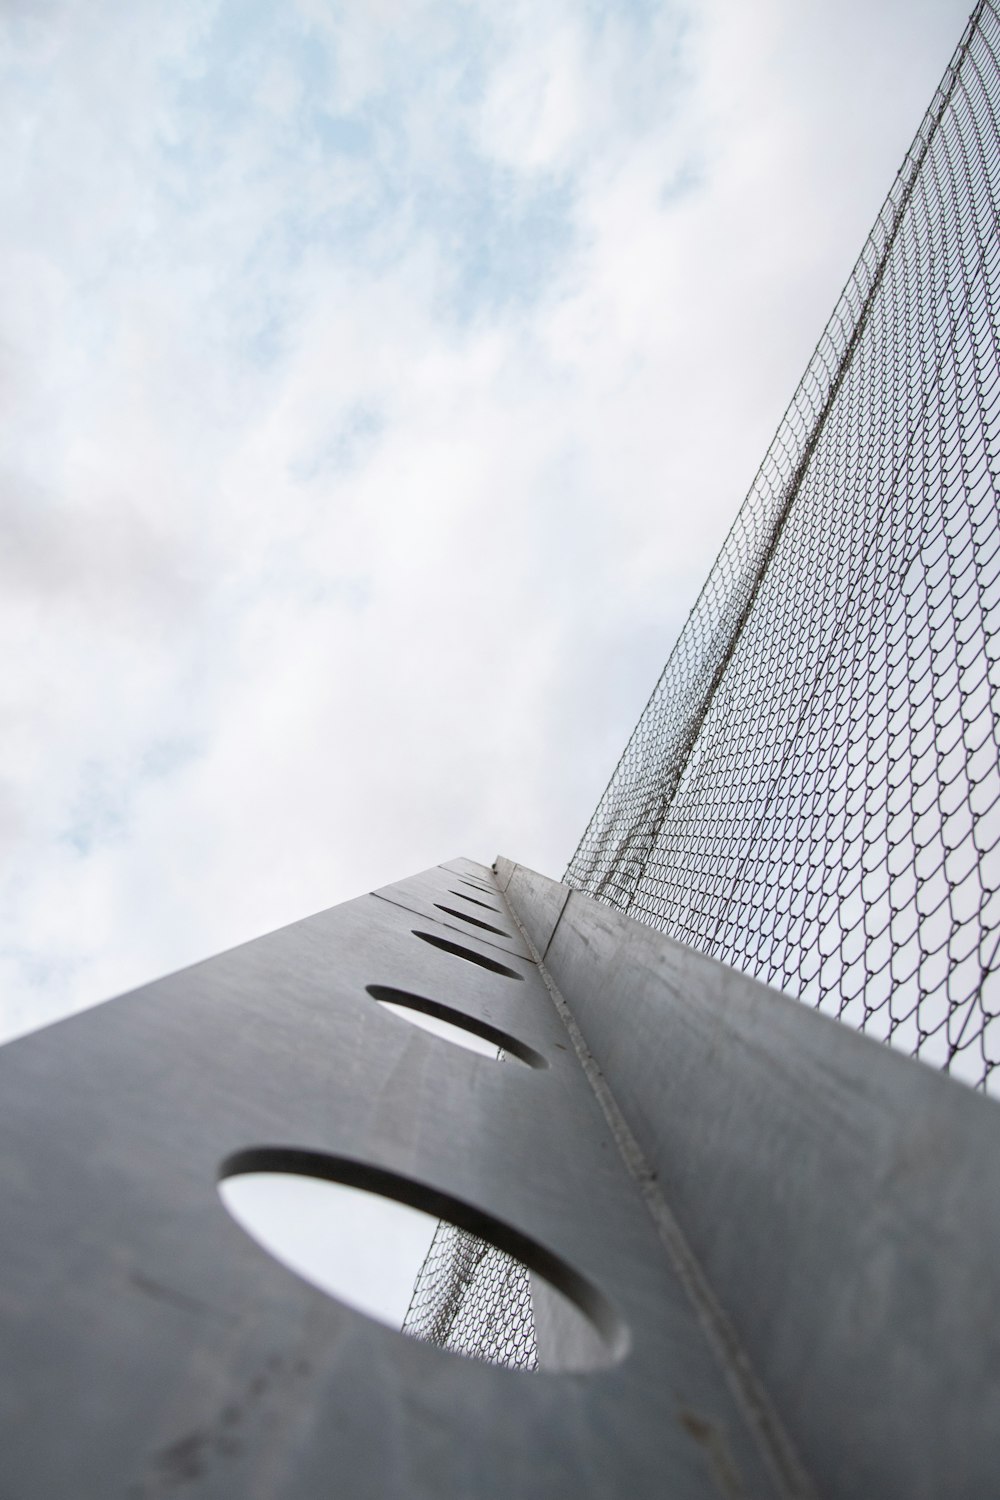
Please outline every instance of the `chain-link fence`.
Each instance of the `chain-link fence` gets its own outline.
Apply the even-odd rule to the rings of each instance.
[[[985,1088],[1000,1056],[1000,776],[997,715],[1000,696],[1000,531],[997,512],[1000,424],[998,205],[1000,201],[1000,25],[994,3],[976,9],[714,567],[567,871],[566,880],[668,934]]]
[[[419,1273],[402,1331],[450,1350],[512,1368],[532,1370],[537,1366],[537,1353],[529,1274],[524,1264],[467,1231],[441,1221]]]
[[[533,1370],[537,1368],[537,1346],[529,1270],[524,1264],[483,1239],[446,1221],[440,1221],[419,1272],[402,1326],[403,1333],[461,1354],[514,1369]],[[496,1053],[499,1063],[508,1060],[503,1048]]]
[[[1000,526],[997,519],[1000,458],[1000,23],[994,3],[982,0],[971,20],[711,573],[567,870],[566,882],[841,1019],[987,1089],[1000,1055],[1000,739]],[[527,1270],[475,1237],[442,1223],[419,1276],[404,1329],[440,1345],[520,1368],[535,1368],[536,1348]]]

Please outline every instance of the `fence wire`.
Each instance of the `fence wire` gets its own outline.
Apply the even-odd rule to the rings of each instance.
[[[1000,457],[1000,354],[998,348],[1000,153],[1000,25],[995,4],[978,4],[712,571],[569,866],[565,879],[636,918],[987,1090],[1000,1055],[1000,908],[998,706],[1000,695],[1000,531],[996,506]]]
[[[1000,530],[997,499],[1000,462],[1000,123],[1000,22],[993,0],[981,0],[972,17],[710,575],[567,870],[565,880],[636,918],[988,1091],[1000,1057],[1000,754]],[[518,1368],[536,1367],[536,1343],[527,1270],[475,1236],[442,1223],[419,1275],[403,1329],[440,1345]]]
[[[511,1368],[534,1370],[538,1362],[529,1273],[524,1264],[471,1233],[444,1221],[440,1222],[418,1275],[402,1331],[449,1350]]]
[[[514,1369],[531,1370],[537,1369],[537,1344],[530,1279],[526,1265],[468,1231],[441,1220],[417,1276],[401,1331],[453,1352]],[[508,1054],[498,1048],[497,1061],[505,1063]]]

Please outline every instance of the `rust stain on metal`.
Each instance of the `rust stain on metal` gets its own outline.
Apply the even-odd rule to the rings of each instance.
[[[708,1458],[713,1478],[725,1500],[745,1500],[746,1493],[732,1454],[726,1433],[723,1427],[683,1407],[678,1414],[680,1424],[703,1449]]]

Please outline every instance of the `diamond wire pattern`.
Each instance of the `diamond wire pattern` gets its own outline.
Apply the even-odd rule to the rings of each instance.
[[[430,1248],[419,1272],[402,1331],[449,1350],[510,1368],[534,1370],[538,1363],[529,1273],[522,1263],[467,1231],[443,1221],[438,1225]]]
[[[1000,531],[997,502],[1000,461],[1000,241],[1000,25],[994,3],[981,0],[972,17],[704,588],[567,870],[565,880],[650,925],[987,1091],[1000,1058]],[[527,1269],[473,1235],[442,1222],[418,1277],[403,1330],[437,1345],[515,1368],[535,1369],[537,1352]]]
[[[1000,765],[1000,529],[996,512],[1000,455],[1000,242],[1000,25],[993,2],[976,9],[718,558],[568,868],[565,879],[636,918],[986,1090],[1000,1056]]]

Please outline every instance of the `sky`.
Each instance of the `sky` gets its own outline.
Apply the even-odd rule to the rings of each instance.
[[[440,1221],[422,1211],[357,1188],[318,1178],[292,1174],[260,1172],[229,1177],[220,1183],[220,1195],[232,1215],[243,1228],[285,1266],[339,1300],[389,1326],[400,1330],[408,1310],[417,1277]]]
[[[281,925],[459,854],[489,863],[498,852],[560,877],[735,513],[963,27],[969,0],[676,0],[508,0],[101,0],[0,0],[0,401],[0,715],[0,1039],[11,1037]]]

